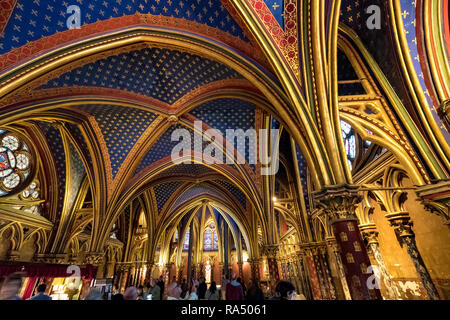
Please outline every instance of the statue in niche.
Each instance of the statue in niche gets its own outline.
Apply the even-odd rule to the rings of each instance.
[[[205,272],[205,278],[207,284],[211,283],[211,267],[209,259],[206,261]]]

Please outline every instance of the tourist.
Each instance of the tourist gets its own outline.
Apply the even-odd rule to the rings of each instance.
[[[252,281],[251,279],[249,287],[247,291],[246,300],[249,301],[263,301],[264,299],[264,295],[262,289],[258,286],[258,282],[256,281]]]
[[[232,281],[226,285],[226,300],[236,301],[243,300],[244,300],[244,296],[243,289],[240,283],[236,281],[236,277],[233,273]]]
[[[40,284],[36,289],[36,295],[28,299],[29,300],[51,300],[53,299],[49,296],[44,294],[47,288],[46,284]]]
[[[0,293],[0,300],[22,300],[19,296],[23,281],[23,276],[25,276],[21,273],[16,272],[8,276],[5,280],[1,288]]]
[[[111,298],[111,300],[118,301],[122,301],[124,300],[124,296],[120,293],[116,293],[118,294],[114,294]]]
[[[92,287],[94,288],[90,288],[89,292],[84,299],[85,300],[103,300],[103,296],[102,289],[98,287]]]
[[[144,300],[144,288],[141,284],[138,288],[138,300]]]
[[[198,296],[199,300],[203,300],[205,299],[205,295],[207,290],[207,285],[204,277],[201,277],[200,279],[200,283],[198,287]]]
[[[181,297],[185,297],[189,290],[187,283],[186,278],[183,278],[181,286],[182,291],[181,296]]]
[[[136,288],[137,287],[132,286],[127,288],[123,296],[124,300],[138,300],[138,292]]]
[[[156,280],[152,278],[150,281],[150,290],[149,292],[152,296],[152,300],[162,300],[161,297],[161,289],[159,285],[157,284]]]
[[[247,293],[247,289],[244,283],[240,277],[238,277],[236,281],[241,284],[243,290],[244,296],[245,297]]]
[[[165,285],[164,280],[162,274],[159,278],[159,280],[156,284],[159,286],[160,290],[160,299],[158,300],[162,300],[162,299],[164,295],[164,291]]]
[[[226,288],[229,282],[228,275],[222,275],[221,292],[221,300],[226,300]]]
[[[270,300],[293,300],[293,298],[295,294],[295,288],[290,282],[286,281],[281,281],[276,285],[275,290],[275,296]]]
[[[199,282],[198,281],[194,279],[192,282],[190,293],[186,295],[185,299],[183,300],[198,300],[198,296],[197,292],[199,284]]]
[[[180,286],[175,282],[173,282],[168,286],[167,291],[167,300],[182,300],[180,299],[182,291],[182,290]]]
[[[208,290],[206,291],[205,298],[207,300],[219,300],[220,296],[220,292],[217,289],[216,282],[212,281],[210,286]]]

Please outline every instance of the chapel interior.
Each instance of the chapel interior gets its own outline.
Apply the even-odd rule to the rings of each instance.
[[[166,283],[205,276],[207,283],[220,282],[223,275],[238,275],[245,283],[256,279],[268,293],[280,279],[290,281],[307,300],[445,300],[450,298],[450,120],[450,43],[449,0],[89,0],[0,0],[0,279],[17,270],[28,274],[21,293],[27,299],[39,283],[46,283],[53,299],[78,299],[83,286],[112,286],[120,291],[162,276]],[[189,148],[178,163],[171,156],[179,141],[172,138],[181,128]],[[226,129],[255,130],[255,139],[227,139]],[[79,7],[80,27],[68,28],[70,5]],[[72,286],[69,266],[78,266],[82,280],[77,287]]]

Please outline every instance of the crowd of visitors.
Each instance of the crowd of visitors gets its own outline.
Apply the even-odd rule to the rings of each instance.
[[[279,281],[270,296],[264,294],[257,281],[249,281],[247,288],[242,279],[234,275],[231,279],[223,275],[219,289],[215,281],[212,281],[208,287],[204,277],[198,279],[193,279],[188,286],[186,279],[180,282],[173,278],[171,283],[165,288],[164,280],[162,276],[158,279],[152,279],[144,286],[140,286],[137,288],[133,286],[128,287],[122,295],[120,292],[115,292],[111,295],[104,294],[99,287],[88,288],[88,292],[83,295],[82,299],[87,300],[167,300],[218,300],[241,301],[283,300],[306,300],[302,294],[296,295],[295,288],[290,282],[284,281]],[[22,285],[23,275],[19,273],[14,273],[5,280],[0,291],[0,300],[22,300],[19,296],[20,290]],[[46,284],[41,284],[36,287],[35,295],[28,300],[52,300],[46,293]]]
[[[125,300],[218,300],[241,301],[285,300],[306,300],[302,294],[296,295],[295,288],[289,281],[279,281],[274,290],[274,294],[270,296],[265,296],[257,281],[249,281],[248,288],[240,278],[234,276],[230,280],[224,275],[219,289],[216,282],[212,281],[208,287],[204,277],[198,279],[193,279],[190,285],[188,285],[186,279],[178,283],[174,278],[167,288],[166,295],[163,294],[164,288],[164,283],[161,278],[157,283],[153,278],[146,288],[141,286],[139,289],[132,287],[127,288],[124,295],[118,294],[114,295],[111,299],[116,300],[120,297]],[[152,299],[147,299],[150,293]]]

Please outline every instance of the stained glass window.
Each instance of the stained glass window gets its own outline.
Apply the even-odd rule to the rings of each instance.
[[[218,238],[217,231],[214,232],[214,238],[213,236],[214,242],[213,250],[214,248],[214,250],[218,250]]]
[[[186,235],[184,241],[183,250],[189,250],[189,244],[190,230],[187,230]]]
[[[211,251],[212,249],[212,233],[211,229],[208,228],[204,233],[204,250],[207,251]]]
[[[356,156],[356,137],[354,129],[347,123],[343,121],[341,121],[342,136],[344,141],[345,150],[348,158],[348,162],[350,169],[351,171],[353,167],[353,161],[355,160]]]
[[[30,149],[21,135],[0,129],[0,196],[5,196],[15,192],[20,192],[26,185],[26,183],[30,183],[27,179],[30,175],[32,168],[32,156],[30,152]]]

